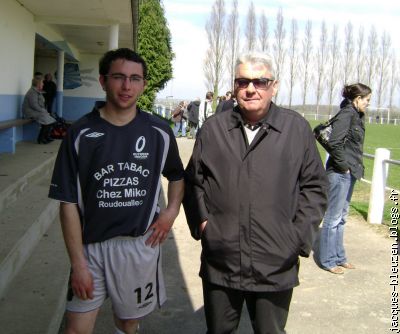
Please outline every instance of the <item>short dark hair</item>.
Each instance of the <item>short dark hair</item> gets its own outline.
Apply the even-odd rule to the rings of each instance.
[[[206,99],[212,99],[214,95],[214,93],[210,91],[209,90],[206,94]]]
[[[123,59],[141,64],[143,69],[143,76],[145,80],[147,77],[147,66],[145,61],[139,54],[132,50],[128,48],[118,48],[120,49],[111,50],[105,53],[102,57],[99,62],[99,75],[108,75],[112,62],[118,59]]]

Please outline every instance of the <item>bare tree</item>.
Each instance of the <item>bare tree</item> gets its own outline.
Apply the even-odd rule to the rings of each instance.
[[[302,42],[302,51],[301,55],[303,68],[303,79],[302,92],[303,110],[305,106],[308,90],[311,79],[310,67],[312,58],[312,47],[313,43],[312,38],[312,21],[308,20],[305,27],[305,33],[304,38]]]
[[[360,26],[359,29],[358,33],[358,37],[356,47],[356,70],[357,82],[361,82],[364,81],[365,73],[365,54],[364,50],[365,38],[364,27]]]
[[[233,91],[234,84],[235,70],[235,60],[236,60],[239,48],[239,36],[240,30],[239,25],[238,4],[238,0],[234,0],[232,6],[231,12],[228,17],[227,22],[226,34],[227,38],[228,47],[228,51],[226,59],[229,74],[229,78],[228,78],[230,90]]]
[[[383,32],[379,49],[378,50],[379,54],[377,64],[378,71],[377,94],[377,108],[380,108],[382,105],[382,101],[388,82],[389,73],[388,72],[390,61],[390,57],[391,53],[390,49],[391,39],[389,35],[385,32]]]
[[[353,70],[354,65],[353,62],[354,47],[353,32],[353,27],[350,21],[348,23],[345,28],[344,54],[343,61],[344,80],[343,80],[345,84],[349,83],[352,79],[351,75]]]
[[[289,47],[289,101],[288,105],[291,109],[292,102],[293,90],[298,77],[298,66],[299,62],[298,53],[297,48],[298,50],[298,27],[296,19],[292,19],[291,24],[290,36]]]
[[[391,63],[389,71],[391,75],[390,74],[389,89],[389,104],[388,106],[391,111],[393,108],[393,103],[394,95],[395,91],[399,84],[399,76],[397,64],[398,60],[396,59],[396,55],[394,50],[391,57]]]
[[[319,47],[317,51],[317,59],[316,57],[317,65],[317,74],[316,97],[316,113],[318,118],[320,102],[324,91],[326,87],[324,83],[325,79],[326,63],[326,59],[328,43],[326,24],[324,20],[321,25],[321,30]]]
[[[255,10],[254,6],[253,1],[251,1],[248,12],[247,16],[245,33],[246,41],[245,47],[247,48],[247,51],[251,51],[255,49],[256,45],[256,19]]]
[[[266,52],[268,52],[269,48],[269,31],[268,20],[266,16],[264,11],[262,11],[259,22],[259,37],[260,47],[261,51]]]
[[[328,83],[328,93],[329,115],[332,115],[333,97],[336,92],[336,87],[339,77],[339,70],[338,72],[340,61],[340,41],[338,37],[338,26],[334,25],[332,32],[331,39],[329,45],[329,52],[328,50],[329,56],[328,55],[329,63],[329,74],[327,79]]]
[[[277,14],[276,22],[277,21],[276,25],[275,34],[275,40],[273,46],[273,55],[275,62],[276,75],[276,79],[280,80],[283,72],[283,66],[285,58],[285,48],[284,43],[285,39],[286,31],[284,27],[284,20],[282,10],[280,7]],[[275,96],[275,101],[278,101],[278,91]]]
[[[219,89],[223,76],[223,57],[225,49],[226,39],[224,27],[225,21],[225,5],[224,0],[216,0],[213,5],[211,13],[206,25],[206,31],[209,45],[204,64],[204,71],[207,80],[212,80],[207,83],[207,87],[211,87],[215,98],[218,96]],[[215,100],[214,101],[214,107],[215,105]]]
[[[372,85],[375,74],[377,61],[377,60],[378,38],[376,30],[374,26],[372,26],[370,32],[368,39],[367,54],[367,60],[366,58],[367,66],[367,85],[371,87]]]
[[[215,81],[215,73],[213,65],[212,53],[210,48],[206,50],[206,54],[204,60],[203,66],[203,70],[205,78],[205,84],[207,91],[212,91],[213,89],[213,84]]]

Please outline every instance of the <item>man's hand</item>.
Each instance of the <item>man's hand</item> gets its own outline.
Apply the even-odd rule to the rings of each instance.
[[[75,296],[83,300],[93,299],[93,295],[94,285],[92,276],[87,266],[87,261],[84,253],[84,249],[82,239],[82,233],[79,213],[77,204],[60,202],[60,217],[63,234],[64,239],[70,260],[72,269],[71,280],[71,287]]]
[[[201,223],[199,228],[200,232],[200,235],[201,237],[205,229],[208,222],[208,220],[205,221]]]
[[[152,232],[151,236],[146,240],[146,245],[151,245],[153,248],[165,241],[177,215],[177,213],[170,209],[161,210],[157,219],[150,228]]]
[[[91,274],[87,267],[81,267],[76,269],[72,268],[71,281],[71,285],[74,295],[83,300],[93,299],[93,295],[94,287],[93,279]]]

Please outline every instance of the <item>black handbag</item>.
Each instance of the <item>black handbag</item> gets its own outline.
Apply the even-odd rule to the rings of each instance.
[[[333,124],[336,120],[339,113],[327,121],[320,124],[316,126],[313,130],[314,135],[316,139],[321,145],[325,150],[329,152],[331,148],[329,144],[329,142],[333,127]]]
[[[332,130],[332,120],[327,120],[329,121],[320,124],[316,126],[313,130],[314,135],[317,141],[327,150],[328,150],[327,146],[328,146],[329,141]]]

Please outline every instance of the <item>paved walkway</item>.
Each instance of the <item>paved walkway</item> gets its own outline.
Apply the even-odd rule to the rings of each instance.
[[[389,283],[392,240],[385,235],[385,229],[370,226],[362,220],[353,217],[349,220],[345,235],[346,249],[350,260],[357,266],[356,270],[349,270],[343,275],[334,275],[318,268],[312,257],[301,259],[300,278],[300,286],[295,288],[286,331],[290,334],[363,333],[373,334],[390,333],[391,313],[391,294],[392,288]],[[142,322],[141,333],[184,334],[205,333],[201,284],[198,274],[200,253],[200,243],[192,239],[186,224],[184,213],[183,208],[165,245],[163,258],[166,278],[168,300],[163,308],[153,313]],[[108,305],[103,310],[98,320],[95,333],[111,333],[112,318]],[[181,155],[185,166],[192,151],[193,141],[179,137],[178,142]],[[238,334],[251,333],[250,324],[244,311]]]
[[[334,275],[319,269],[312,258],[301,259],[300,277],[301,285],[295,289],[287,326],[288,334],[362,333],[375,334],[390,333],[391,319],[391,294],[394,287],[390,285],[392,240],[387,236],[384,228],[369,225],[362,220],[352,217],[346,227],[345,242],[349,259],[357,266],[356,270],[346,271],[345,275]],[[198,274],[200,262],[200,243],[191,238],[182,209],[169,237],[164,246],[163,262],[167,288],[168,299],[163,308],[154,312],[143,321],[141,327],[141,334],[190,334],[205,333],[201,284]],[[57,151],[58,142],[43,146],[32,143],[22,143],[18,145],[18,155],[0,154],[0,185],[3,189],[11,182],[15,182],[22,173],[18,169],[29,170],[37,166],[50,155],[54,155]],[[97,322],[95,334],[109,334],[114,332],[111,309],[107,302],[102,309]],[[179,138],[178,144],[185,166],[191,154],[194,141],[183,138]],[[238,334],[251,333],[250,324],[244,311]]]

